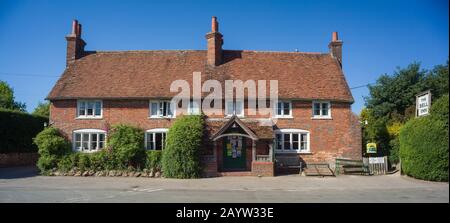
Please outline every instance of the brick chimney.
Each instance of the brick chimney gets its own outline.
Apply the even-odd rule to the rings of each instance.
[[[328,46],[330,51],[331,56],[335,58],[339,63],[342,68],[342,48],[343,42],[338,38],[338,34],[337,32],[333,32],[332,35],[332,40],[329,44]]]
[[[77,20],[73,20],[72,25],[72,32],[68,35],[65,37],[67,41],[66,63],[66,67],[68,66],[76,60],[82,57],[84,52],[84,48],[86,44],[81,38],[82,28],[81,24],[79,24]]]
[[[212,27],[211,32],[210,32],[206,34],[207,44],[207,64],[211,66],[219,66],[222,62],[222,54],[223,36],[219,31],[219,25],[217,21],[217,20],[216,16],[212,17]]]

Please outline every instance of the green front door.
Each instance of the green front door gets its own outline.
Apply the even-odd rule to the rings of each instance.
[[[230,136],[222,138],[224,142],[223,153],[223,169],[226,170],[245,170],[246,168],[246,155],[245,140],[240,136]]]

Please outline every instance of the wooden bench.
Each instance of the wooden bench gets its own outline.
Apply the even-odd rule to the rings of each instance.
[[[301,170],[299,172],[301,175],[303,167],[302,162],[301,162],[299,157],[295,155],[296,156],[276,156],[275,161],[276,167],[278,168],[285,169],[283,168],[290,169],[297,169]]]
[[[368,167],[364,164],[363,160],[355,160],[343,158],[336,158],[335,169],[335,174],[339,176],[342,167],[342,169],[344,174],[354,174],[363,175],[368,174]]]

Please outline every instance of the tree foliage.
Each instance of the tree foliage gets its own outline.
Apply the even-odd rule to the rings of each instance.
[[[15,101],[13,89],[5,82],[0,80],[0,108],[12,110],[16,110],[24,112],[27,106],[23,103]]]
[[[398,152],[400,147],[399,136],[399,131],[406,122],[415,116],[415,105],[416,95],[421,92],[427,90],[431,90],[433,102],[443,95],[449,93],[448,80],[449,76],[448,69],[448,60],[445,65],[438,65],[429,71],[421,69],[419,63],[413,63],[405,68],[399,68],[391,75],[386,74],[381,76],[374,85],[369,87],[370,96],[365,97],[366,107],[361,113],[361,120],[368,122],[364,127],[363,138],[364,142],[372,141],[377,143],[381,155],[385,155],[389,156],[389,160],[392,164],[398,162]]]
[[[177,119],[170,129],[168,133],[166,146],[163,152],[162,163],[162,172],[165,177],[174,178],[196,178],[200,176],[200,164],[199,159],[204,126],[204,120],[202,115],[190,115],[188,116],[183,116]]]
[[[49,102],[45,102],[43,103],[39,102],[37,107],[35,109],[32,114],[35,115],[46,117],[48,118],[50,114],[49,108],[50,110],[50,104]]]
[[[115,161],[117,165],[116,167],[117,169],[126,168],[130,166],[138,168],[143,167],[145,164],[146,155],[144,145],[144,133],[142,129],[135,127],[123,124],[119,124],[112,127],[107,140],[107,146],[111,153],[112,157]]]

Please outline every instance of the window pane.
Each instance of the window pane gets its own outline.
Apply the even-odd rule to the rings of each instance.
[[[226,107],[226,115],[232,115],[233,113],[233,101],[228,101]]]
[[[87,115],[93,115],[94,107],[94,103],[92,102],[88,102],[87,105],[88,103],[87,108]]]
[[[158,103],[152,102],[151,105],[151,116],[157,116],[158,112]]]
[[[277,115],[284,115],[282,114],[283,108],[282,107],[283,103],[282,102],[278,102],[277,105]]]
[[[162,139],[162,133],[155,133],[155,150],[162,150],[162,144],[163,146]]]
[[[146,133],[147,135],[147,149],[153,149],[153,133]]]
[[[90,149],[92,150],[96,150],[97,148],[97,133],[93,133],[92,135],[91,133],[91,145]]]
[[[283,144],[282,139],[282,135],[280,134],[276,134],[276,149],[281,150],[282,148],[282,142]]]
[[[301,148],[299,149],[303,150],[307,150],[307,134],[301,134]]]
[[[99,135],[100,141],[105,141],[105,134],[101,133]]]
[[[101,108],[102,110],[101,102],[95,102],[95,114],[96,116],[100,116],[101,114]]]
[[[79,150],[81,146],[81,142],[77,142],[75,143],[75,147],[78,151]]]
[[[320,103],[314,103],[313,114],[316,116],[320,116]]]
[[[170,102],[166,102],[167,114],[167,116],[172,116],[173,112],[172,114],[172,110],[171,103]]]
[[[285,150],[289,150],[291,149],[290,138],[290,134],[284,134],[284,148]]]
[[[328,106],[329,108],[328,103],[323,103],[322,106],[322,115],[324,116],[328,116]]]
[[[86,109],[85,102],[79,102],[79,109],[78,113],[79,112],[78,114],[81,116],[82,116],[86,115],[85,110]]]
[[[82,136],[82,150],[87,150],[89,147],[89,134],[87,133],[83,133]]]
[[[75,141],[81,141],[81,134],[80,133],[76,133],[75,136]]]
[[[290,115],[290,103],[286,102],[288,103],[283,103],[283,115]]]
[[[241,101],[236,101],[235,106],[236,104],[235,109],[235,114],[238,115],[242,115],[243,113],[243,102]]]

